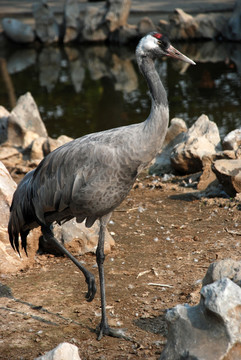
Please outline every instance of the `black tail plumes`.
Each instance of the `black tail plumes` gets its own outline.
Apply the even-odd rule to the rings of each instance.
[[[31,188],[29,184],[32,178],[34,171],[30,171],[19,184],[17,189],[14,194],[10,211],[10,217],[8,225],[8,230],[9,238],[11,245],[20,255],[19,242],[19,234],[21,238],[21,245],[27,255],[27,237],[29,232],[31,228],[36,227],[31,225],[34,220],[33,212],[31,202],[29,199],[29,191]]]

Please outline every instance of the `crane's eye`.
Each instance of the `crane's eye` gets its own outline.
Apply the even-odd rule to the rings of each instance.
[[[167,49],[169,45],[168,41],[164,38],[160,39],[162,40],[159,40],[159,44],[163,49]]]
[[[155,32],[151,35],[154,37],[158,40],[158,43],[160,47],[164,50],[168,48],[169,47],[169,43],[168,39],[165,35]]]

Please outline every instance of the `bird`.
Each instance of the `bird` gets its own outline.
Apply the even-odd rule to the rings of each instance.
[[[96,257],[100,286],[101,308],[101,320],[97,330],[97,339],[100,340],[104,336],[111,336],[128,339],[123,329],[117,329],[109,327],[106,311],[106,301],[104,267],[104,244],[106,229],[112,213],[123,201],[131,189],[138,175],[154,158],[160,150],[167,131],[169,120],[169,110],[166,92],[155,66],[155,60],[164,56],[175,58],[195,66],[195,62],[173,47],[166,35],[156,32],[152,32],[141,38],[136,48],[136,58],[138,66],[148,85],[151,99],[151,110],[147,119],[137,124],[133,124],[90,134],[73,140],[61,146],[50,153],[44,158],[35,169],[26,174],[17,187],[12,200],[8,227],[9,239],[12,246],[20,255],[20,236],[21,238],[21,246],[27,254],[27,237],[31,229],[40,226],[45,240],[55,246],[75,264],[83,274],[88,287],[86,297],[89,302],[93,300],[97,290],[94,275],[81,264],[55,237],[53,231],[53,223],[61,224],[74,218],[80,223],[85,221],[85,226],[89,229],[98,219],[100,224]]]

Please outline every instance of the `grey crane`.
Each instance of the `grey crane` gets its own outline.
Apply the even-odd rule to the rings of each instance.
[[[137,176],[142,170],[155,156],[159,152],[167,130],[169,118],[168,103],[166,93],[155,67],[154,59],[164,56],[169,56],[191,64],[196,64],[172,46],[167,37],[154,31],[141,39],[136,49],[136,57],[140,70],[147,82],[150,91],[152,103],[150,115],[144,122],[91,134],[78,138],[56,149],[42,160],[36,169],[25,175],[14,193],[8,227],[9,237],[12,247],[19,252],[19,236],[20,234],[22,248],[26,251],[28,234],[31,229],[40,226],[45,240],[54,244],[75,263],[84,275],[88,288],[86,296],[87,301],[92,301],[96,293],[95,277],[81,263],[60,244],[54,236],[51,226],[53,222],[62,223],[75,217],[78,223],[85,221],[86,227],[91,227],[96,220],[100,219],[100,227],[96,257],[99,273],[102,315],[98,331],[98,339],[105,335],[125,338],[124,331],[110,328],[107,321],[104,270],[104,242],[106,227],[112,212],[125,198],[132,187]]]

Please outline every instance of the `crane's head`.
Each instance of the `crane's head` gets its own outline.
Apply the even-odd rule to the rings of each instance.
[[[169,39],[164,35],[156,32],[152,32],[141,39],[137,47],[137,55],[142,56],[149,56],[153,58],[157,58],[163,56],[168,56],[186,62],[190,64],[195,65],[195,62],[180,52],[171,45]]]

